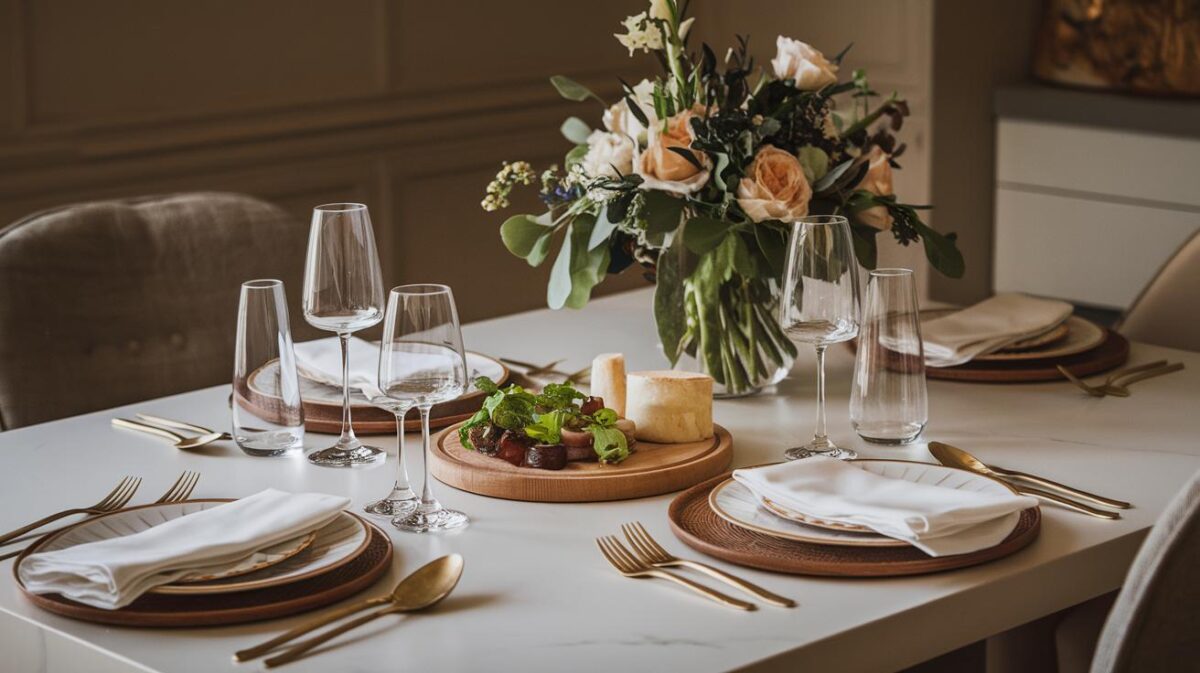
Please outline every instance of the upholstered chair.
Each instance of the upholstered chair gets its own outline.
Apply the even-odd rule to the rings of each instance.
[[[239,284],[254,278],[282,278],[289,301],[293,330],[312,337],[298,310],[308,227],[270,203],[235,193],[189,193],[72,205],[34,214],[0,230],[0,429],[9,429],[230,381],[232,371]]]
[[[1171,258],[1142,292],[1118,325],[1118,331],[1132,340],[1192,351],[1200,351],[1200,320],[1195,319],[1200,306],[1200,230],[1198,230]]]

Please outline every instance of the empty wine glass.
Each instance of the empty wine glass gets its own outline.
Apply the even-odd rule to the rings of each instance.
[[[351,334],[378,323],[383,318],[383,289],[381,272],[369,215],[365,204],[335,203],[314,208],[307,253],[303,298],[303,309],[306,320],[319,329],[337,333],[341,343],[343,374],[343,402],[341,434],[334,446],[308,454],[309,461],[318,465],[332,467],[352,467],[382,462],[386,455],[380,448],[364,445],[356,438],[351,425],[349,374],[349,339]]]
[[[387,397],[381,390],[372,390],[370,402],[375,406],[389,410],[394,414],[397,431],[397,475],[390,492],[383,498],[365,505],[363,510],[371,514],[393,517],[409,513],[419,504],[419,500],[411,488],[406,465],[405,430],[405,418],[414,405],[411,399],[398,400]],[[385,349],[381,349],[381,359]]]
[[[857,344],[856,362],[850,405],[850,421],[857,433],[866,441],[888,444],[906,444],[916,439],[924,428],[928,418],[924,357],[920,332],[918,300],[913,272],[908,269],[878,269],[870,273],[863,308],[863,316]]]
[[[845,459],[857,456],[852,450],[837,447],[826,434],[824,355],[829,344],[847,341],[855,337],[859,329],[858,266],[846,217],[834,215],[806,216],[793,223],[787,255],[779,323],[792,342],[814,344],[817,357],[817,419],[813,438],[808,444],[785,451],[788,460],[820,455]]]
[[[429,420],[431,407],[437,403],[457,398],[464,392],[467,382],[465,355],[456,307],[451,289],[445,285],[420,284],[395,287],[389,294],[380,356],[379,383],[384,394],[391,399],[416,406],[420,412],[422,437],[424,474],[421,498],[415,509],[392,520],[397,528],[411,532],[427,532],[464,527],[470,520],[461,512],[444,508],[434,496],[429,471],[430,437]]]

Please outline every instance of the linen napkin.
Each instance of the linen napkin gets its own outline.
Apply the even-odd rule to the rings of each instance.
[[[332,386],[340,390],[342,386],[342,363],[339,337],[331,337],[293,344],[299,374],[308,379]],[[349,340],[349,384],[352,389],[362,391],[365,397],[370,400],[383,395],[378,386],[379,346],[353,336]]]
[[[268,489],[236,501],[167,521],[138,533],[31,555],[21,563],[18,572],[27,589],[34,593],[58,593],[67,598],[102,609],[116,609],[127,605],[153,587],[171,582],[193,570],[219,567],[246,557],[258,550],[304,534],[330,523],[350,502],[349,498],[315,493],[294,494]]]
[[[1019,518],[1019,511],[1037,505],[1036,499],[1025,496],[976,492],[918,483],[877,475],[840,460],[819,456],[760,468],[735,470],[732,477],[756,495],[803,514],[833,521],[862,525],[888,537],[905,541],[934,557],[971,552],[999,544],[1013,529]]]
[[[921,327],[926,365],[933,367],[948,367],[965,363],[978,356],[994,352],[1020,340],[1041,334],[1059,325],[1072,314],[1072,306],[1066,302],[1036,298],[1016,293],[1007,293],[997,295],[958,312],[926,322]]]

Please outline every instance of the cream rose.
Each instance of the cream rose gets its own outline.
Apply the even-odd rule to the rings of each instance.
[[[634,142],[625,135],[596,130],[589,135],[587,142],[589,149],[582,159],[581,164],[584,173],[589,177],[617,177],[619,173],[627,176],[632,170],[634,154]]]
[[[805,43],[781,36],[777,37],[777,54],[771,62],[776,77],[780,79],[793,79],[796,87],[801,90],[818,90],[830,84],[836,83],[838,66],[828,61],[821,52]]]
[[[767,220],[791,221],[807,215],[812,192],[799,160],[791,154],[774,146],[765,145],[758,152],[738,185],[737,191],[738,203],[750,219],[756,222]]]
[[[691,151],[704,168],[700,168],[669,148],[688,148],[694,139],[690,121],[697,114],[693,111],[686,111],[673,116],[664,122],[655,122],[648,134],[647,147],[638,157],[633,170],[643,178],[643,188],[660,190],[681,194],[693,193],[701,189],[709,179],[711,162],[704,152]]]
[[[856,187],[877,196],[890,196],[894,194],[892,168],[889,162],[891,158],[879,147],[874,145],[865,158],[869,162],[868,171]],[[877,205],[855,212],[856,219],[862,223],[882,231],[890,230],[893,223],[893,217],[885,206]]]

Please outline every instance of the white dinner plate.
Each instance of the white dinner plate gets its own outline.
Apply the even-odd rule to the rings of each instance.
[[[771,502],[771,509],[766,508],[748,488],[730,478],[720,484],[709,493],[709,505],[718,516],[737,526],[775,537],[816,544],[843,546],[908,547],[908,542],[887,537],[870,531],[860,532],[843,526],[829,527],[813,525],[812,520]],[[967,471],[935,464],[893,460],[859,459],[851,462],[858,467],[882,476],[950,488],[993,493],[1013,493],[1012,489],[999,481]],[[1007,515],[1015,528],[1020,516],[1019,512]]]
[[[231,563],[219,570],[206,569],[206,573],[221,577],[202,581],[194,577],[188,581],[158,586],[148,592],[162,594],[213,594],[258,589],[294,581],[348,562],[369,541],[369,532],[364,522],[353,514],[342,512],[335,520],[316,531],[258,551],[246,558]],[[229,500],[196,500],[187,502],[152,505],[125,510],[85,521],[50,538],[38,551],[52,551],[91,542],[131,535],[176,518],[225,504]]]

